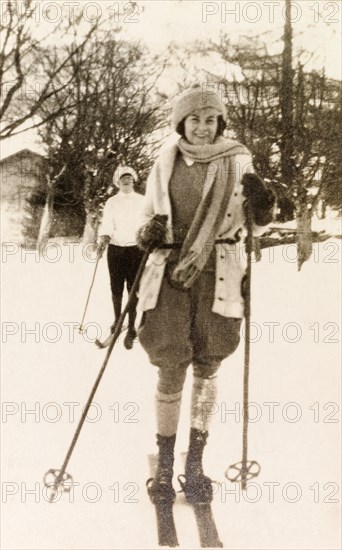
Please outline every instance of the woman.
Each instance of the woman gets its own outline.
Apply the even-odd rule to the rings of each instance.
[[[137,180],[137,175],[133,168],[126,166],[118,166],[113,176],[113,183],[120,190],[117,194],[107,200],[104,207],[102,221],[99,229],[98,256],[102,256],[108,244],[107,258],[115,319],[110,331],[113,332],[120,316],[122,307],[122,301],[125,283],[129,293],[133,283],[143,254],[136,245],[135,239],[138,225],[137,221],[143,199],[142,195],[134,191],[134,184]],[[137,300],[134,299],[128,313],[128,330],[124,340],[125,349],[132,349],[136,334],[135,325]]]
[[[177,144],[162,151],[153,168],[148,180],[144,202],[144,224],[139,231],[137,242],[141,248],[155,248],[142,278],[139,295],[139,308],[144,312],[139,334],[140,341],[159,373],[156,401],[159,455],[157,472],[148,489],[152,501],[174,499],[175,493],[172,485],[174,450],[183,386],[188,366],[193,364],[193,379],[190,439],[185,469],[184,493],[189,502],[210,502],[212,498],[211,480],[204,474],[202,464],[203,451],[208,435],[210,415],[201,414],[206,402],[215,402],[218,370],[222,361],[234,352],[240,340],[240,328],[244,307],[243,292],[246,264],[242,250],[242,238],[246,233],[245,226],[244,203],[247,197],[252,207],[255,234],[261,234],[271,220],[274,197],[259,178],[253,174],[251,154],[243,144],[222,137],[226,122],[225,107],[218,95],[197,86],[184,92],[175,102],[172,115],[172,126],[181,136]]]

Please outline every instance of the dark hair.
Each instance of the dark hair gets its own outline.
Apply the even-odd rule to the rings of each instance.
[[[217,120],[218,124],[217,131],[215,137],[215,139],[219,136],[223,135],[223,133],[226,127],[226,123],[221,114],[217,116]],[[186,139],[185,132],[185,121],[187,117],[186,117],[177,125],[176,132]]]

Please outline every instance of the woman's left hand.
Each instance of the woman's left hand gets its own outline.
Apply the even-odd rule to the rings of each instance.
[[[272,190],[262,181],[260,177],[252,173],[246,173],[242,178],[243,194],[249,202],[252,210],[254,220],[257,225],[266,225],[272,221],[272,217],[275,200],[275,196]]]

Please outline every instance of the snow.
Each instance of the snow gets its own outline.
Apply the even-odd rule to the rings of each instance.
[[[66,470],[77,484],[70,493],[64,493],[56,503],[49,503],[43,485],[43,476],[48,469],[61,467],[87,398],[107,352],[94,346],[94,337],[104,336],[113,320],[106,261],[100,262],[85,321],[88,331],[86,335],[78,334],[77,325],[81,319],[95,264],[81,245],[59,242],[49,244],[43,256],[20,249],[2,247],[2,547],[9,550],[144,549],[157,548],[154,510],[147,497],[144,481],[149,477],[147,455],[156,451],[154,440],[155,428],[153,397],[156,373],[138,342],[130,352],[124,349],[121,336],[113,352],[76,446]],[[241,460],[242,423],[241,408],[243,367],[243,337],[237,352],[223,363],[220,373],[218,399],[212,410],[213,420],[205,456],[205,472],[219,482],[213,505],[219,532],[226,549],[338,549],[340,512],[340,419],[340,308],[341,240],[334,239],[315,245],[314,254],[298,274],[292,245],[263,250],[262,262],[253,265],[252,334],[250,392],[249,458],[262,464],[260,476],[250,481],[247,494],[224,478],[227,466]],[[199,543],[194,517],[188,505],[175,504],[175,516],[181,548],[199,548]],[[191,376],[190,369],[185,388],[177,448],[176,473],[182,473],[180,453],[185,450],[188,436]]]

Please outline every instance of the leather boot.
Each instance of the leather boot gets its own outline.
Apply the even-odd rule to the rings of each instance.
[[[126,335],[124,339],[124,347],[128,350],[132,349],[133,347],[134,341],[137,335],[137,333],[134,327],[132,328],[128,328],[127,334]]]
[[[208,432],[202,432],[195,428],[191,428],[190,433],[190,442],[186,460],[185,475],[178,478],[187,499],[191,504],[202,503],[208,503],[212,501],[213,493],[212,484],[212,480],[208,477],[204,475],[202,463],[203,452],[208,436]]]
[[[163,502],[174,502],[175,498],[175,493],[172,484],[174,457],[174,451],[176,435],[168,436],[162,436],[157,433],[157,444],[159,448],[158,463],[156,474],[154,478],[148,479],[146,483],[149,496],[153,504],[159,504]]]

